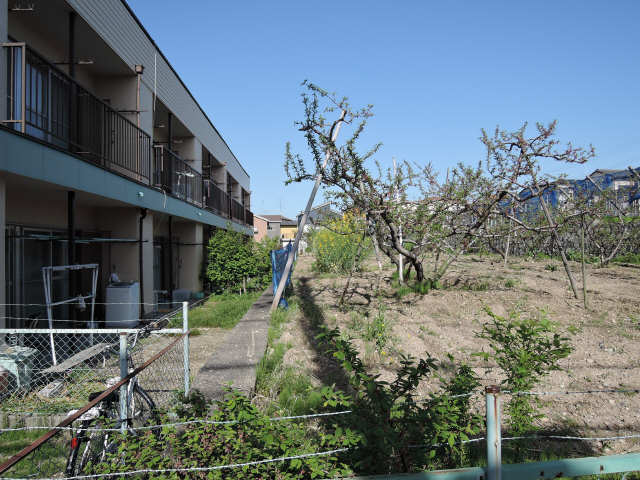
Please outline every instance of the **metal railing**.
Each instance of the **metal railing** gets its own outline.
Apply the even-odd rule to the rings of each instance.
[[[72,78],[23,43],[0,43],[7,50],[6,73],[0,81],[6,82],[7,98],[6,112],[0,112],[0,124],[67,151],[89,162],[142,183],[159,187],[175,197],[252,227],[253,221],[252,213],[209,180],[203,180],[203,176],[172,151],[162,145],[153,145],[150,136],[107,104],[88,91]]]
[[[210,180],[204,180],[203,185],[205,207],[212,211],[228,218],[229,216],[229,198],[227,194]]]
[[[203,183],[201,174],[189,165],[177,155],[166,147],[162,145],[154,145],[154,185],[164,190],[168,193],[187,202],[201,207],[203,204],[203,198],[202,191]]]
[[[7,81],[7,111],[2,113],[2,122],[18,131],[65,150],[101,167],[124,175],[146,184],[150,183],[151,169],[151,137],[133,123],[84,88],[74,80],[23,43],[6,43],[1,45],[8,50],[6,69],[7,73],[1,81]]]
[[[230,204],[231,215],[232,219],[239,221],[243,223],[245,220],[244,216],[245,212],[243,205],[235,200],[231,199]]]

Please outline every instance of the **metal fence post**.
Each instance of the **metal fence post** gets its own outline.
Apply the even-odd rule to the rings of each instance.
[[[500,386],[492,385],[485,388],[486,408],[486,419],[487,471],[487,480],[501,480],[501,417],[500,392]]]
[[[124,379],[128,374],[127,340],[127,333],[120,333],[119,352],[120,380]],[[120,427],[123,432],[126,431],[128,414],[127,395],[127,385],[126,383],[120,387],[119,401],[120,405],[120,417],[121,423]]]
[[[183,319],[183,333],[187,334],[184,335],[183,344],[183,354],[184,358],[183,362],[184,374],[184,392],[185,396],[189,394],[190,382],[189,346],[189,335],[187,333],[189,329],[188,322],[188,302],[184,300],[183,305],[182,313]]]

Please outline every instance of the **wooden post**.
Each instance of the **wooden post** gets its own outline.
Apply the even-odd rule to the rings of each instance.
[[[272,312],[277,308],[285,288],[286,282],[292,267],[293,260],[296,255],[301,237],[308,218],[309,213],[314,201],[316,194],[321,182],[323,172],[326,167],[331,152],[328,148],[325,154],[325,158],[321,168],[316,175],[315,183],[308,201],[295,238],[293,248],[289,254],[287,260],[282,276],[277,288],[270,310]],[[341,126],[344,121],[346,115],[346,111],[342,110],[340,118],[333,124],[331,135],[331,143],[335,142]]]

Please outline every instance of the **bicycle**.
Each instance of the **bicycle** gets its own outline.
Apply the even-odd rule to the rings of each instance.
[[[65,473],[67,477],[81,475],[89,464],[95,464],[103,462],[112,454],[116,452],[122,433],[135,436],[141,434],[136,428],[147,425],[160,425],[160,419],[155,403],[146,391],[139,385],[137,376],[133,376],[127,384],[126,399],[128,418],[123,421],[120,417],[120,389],[115,390],[79,418],[80,424],[78,428],[72,430],[70,450],[66,464]],[[127,350],[127,358],[129,373],[134,369],[131,352],[137,341],[140,330],[135,334],[133,343]],[[119,381],[118,377],[107,380],[107,390]],[[99,391],[89,394],[89,401],[95,400],[104,391]],[[155,436],[159,431],[159,427],[151,430]],[[72,411],[69,415],[76,412]]]

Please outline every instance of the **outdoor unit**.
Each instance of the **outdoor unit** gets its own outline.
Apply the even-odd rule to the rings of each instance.
[[[138,325],[140,316],[140,287],[138,282],[118,282],[109,284],[106,288],[106,328],[134,328]]]

